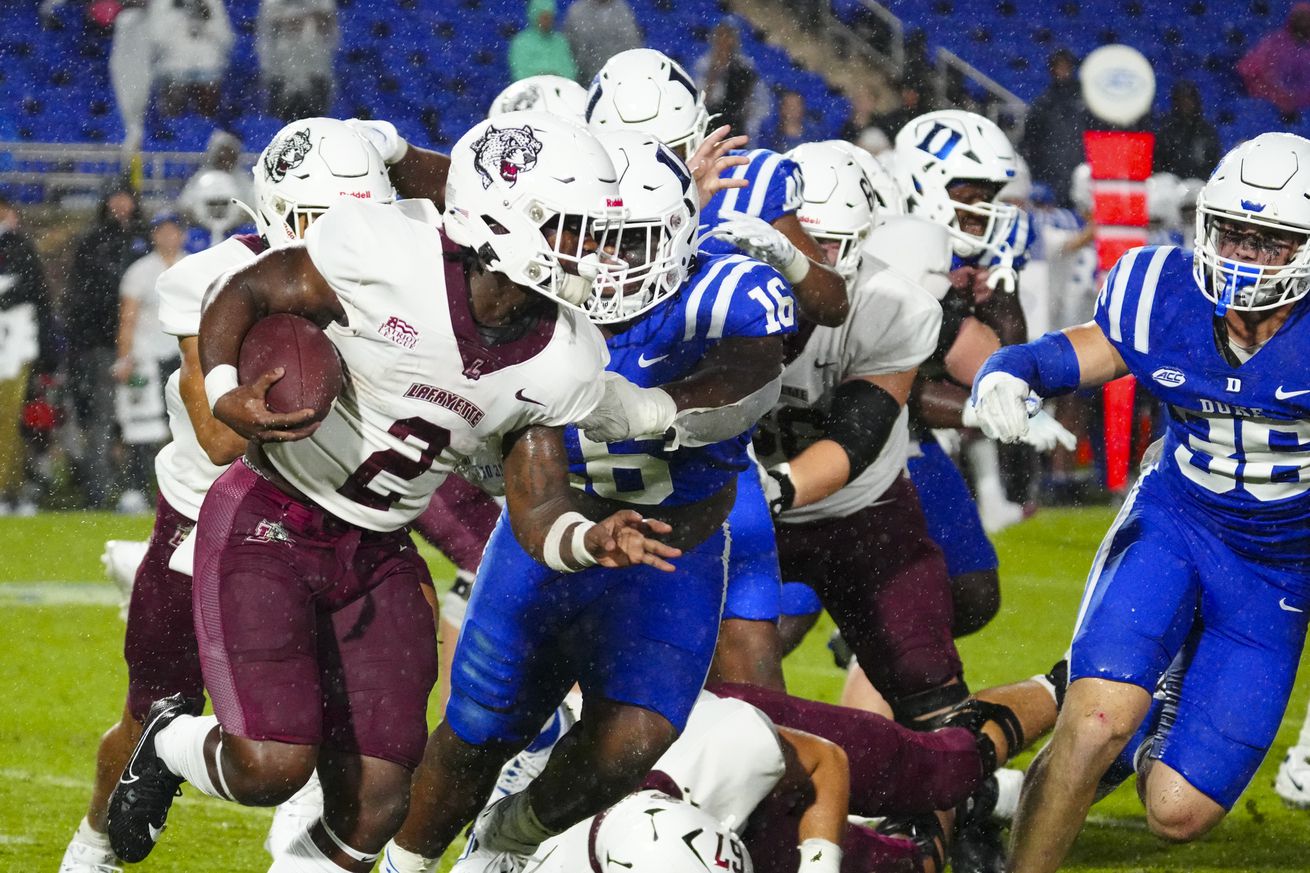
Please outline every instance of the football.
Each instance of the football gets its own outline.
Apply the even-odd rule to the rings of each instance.
[[[278,313],[261,319],[248,332],[241,346],[238,369],[239,382],[244,385],[256,381],[263,373],[278,367],[286,369],[283,377],[273,384],[266,395],[266,406],[273,412],[284,413],[306,408],[315,409],[315,421],[325,418],[343,385],[343,371],[337,351],[321,329],[308,319],[288,313]]]

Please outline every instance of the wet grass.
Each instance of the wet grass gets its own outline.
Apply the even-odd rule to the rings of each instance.
[[[59,594],[48,599],[29,595],[44,589],[24,586],[24,597],[6,596],[3,583],[84,582],[107,590],[98,559],[104,539],[146,537],[150,519],[72,512],[0,521],[0,716],[0,871],[53,871],[87,801],[98,737],[120,712],[126,679],[121,654],[123,626],[113,606],[88,604],[65,596],[68,586],[45,586]],[[972,686],[981,687],[1045,671],[1067,645],[1085,571],[1112,514],[1106,509],[1047,511],[1000,536],[1005,602],[1001,616],[987,629],[961,643]],[[1308,868],[1310,813],[1286,810],[1271,790],[1272,777],[1284,748],[1293,740],[1307,699],[1304,680],[1295,697],[1273,753],[1227,822],[1206,839],[1191,846],[1168,847],[1149,835],[1130,785],[1096,807],[1067,869],[1089,871],[1282,871]],[[189,792],[174,811],[168,835],[141,871],[263,871],[269,864],[261,846],[271,813],[207,800]],[[826,623],[788,661],[789,678],[795,692],[835,701],[841,680],[824,647]],[[450,566],[429,551],[435,577],[449,579]]]

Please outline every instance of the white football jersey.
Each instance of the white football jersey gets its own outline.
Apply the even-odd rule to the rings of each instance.
[[[227,273],[253,261],[262,247],[262,242],[255,236],[230,237],[209,249],[187,256],[161,275],[156,284],[159,301],[159,319],[165,333],[181,338],[198,335],[204,296],[211,286]],[[180,370],[174,372],[166,381],[164,395],[171,440],[156,456],[155,467],[159,489],[167,501],[181,514],[193,520],[197,519],[206,492],[227,467],[212,464],[200,445],[180,394]]]
[[[890,266],[930,293],[938,301],[944,298],[949,290],[950,282],[949,275],[953,257],[950,238],[945,227],[918,216],[905,215],[889,217],[869,234],[862,249],[867,260],[869,255]]]
[[[784,775],[786,764],[776,727],[765,713],[743,701],[701,691],[683,732],[651,769],[667,775],[683,798],[731,829],[740,833],[757,806],[768,796]],[[587,818],[539,846],[525,869],[540,873],[575,873],[592,869],[590,845],[594,818]]]
[[[346,314],[346,324],[332,323],[325,331],[341,357],[346,377],[344,388],[317,432],[304,440],[264,444],[265,455],[288,482],[333,515],[359,527],[381,531],[399,529],[421,513],[447,472],[497,446],[504,435],[531,425],[564,426],[588,415],[602,395],[600,375],[609,359],[601,332],[580,314],[562,307],[550,309],[516,339],[488,346],[473,318],[462,260],[444,255],[459,251],[433,223],[412,218],[397,206],[359,202],[336,205],[308,229],[305,244],[316,267],[335,292]]]
[[[866,254],[853,285],[850,315],[840,327],[816,327],[799,355],[784,369],[779,406],[760,423],[765,435],[756,439],[757,452],[763,446],[770,450],[759,458],[766,467],[792,457],[822,437],[834,390],[843,382],[865,376],[889,375],[915,368],[935,350],[942,318],[941,307],[928,292],[905,276]],[[873,463],[834,494],[812,504],[782,513],[779,521],[797,523],[847,516],[874,503],[896,480],[905,468],[909,443],[908,412],[903,408],[885,445]]]

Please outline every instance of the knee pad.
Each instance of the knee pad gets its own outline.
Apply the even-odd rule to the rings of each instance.
[[[895,713],[897,722],[912,729],[934,729],[939,726],[934,721],[924,722],[925,715],[947,708],[955,707],[969,698],[968,685],[961,681],[955,684],[946,685],[904,696],[889,701]]]

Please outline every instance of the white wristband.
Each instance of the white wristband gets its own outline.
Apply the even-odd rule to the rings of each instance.
[[[809,273],[811,266],[810,259],[797,248],[792,259],[781,271],[784,277],[793,286],[803,281]]]
[[[219,399],[227,393],[239,387],[238,373],[235,366],[228,364],[221,364],[213,368],[205,377],[204,382],[206,395],[211,412]]]
[[[810,838],[803,841],[799,847],[800,861],[797,873],[839,873],[842,856],[842,851],[839,846],[828,840],[820,838]]]
[[[556,571],[570,573],[598,563],[585,546],[585,535],[595,523],[579,512],[567,512],[559,516],[547,531],[543,544],[543,556],[545,564]],[[571,526],[573,530],[568,547],[570,553],[568,557],[576,566],[571,566],[566,562],[563,553],[563,542],[565,534]]]

